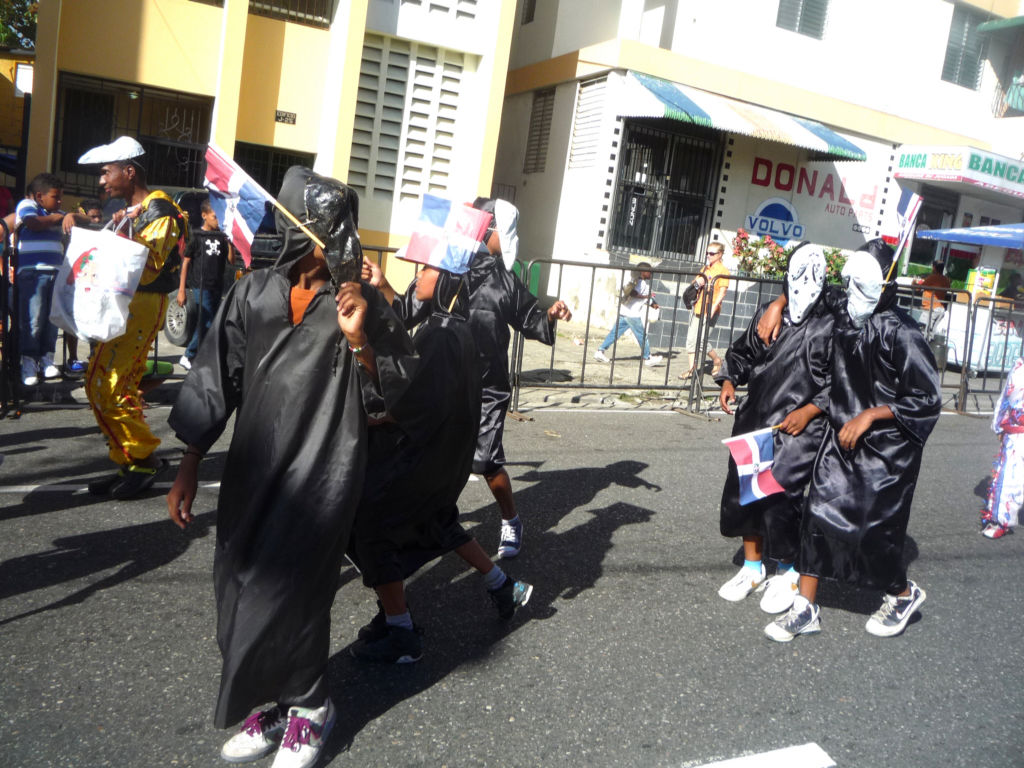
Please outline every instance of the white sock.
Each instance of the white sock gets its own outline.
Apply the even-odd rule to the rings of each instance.
[[[395,626],[404,628],[409,630],[413,630],[413,624],[410,612],[408,610],[402,614],[391,616],[393,615],[386,615],[386,624],[389,626]]]
[[[499,566],[495,565],[492,569],[486,573],[482,575],[485,586],[489,591],[493,591],[502,587],[507,579],[506,575]]]

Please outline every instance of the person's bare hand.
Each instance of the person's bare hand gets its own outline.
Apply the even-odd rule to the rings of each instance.
[[[383,272],[378,264],[372,260],[364,256],[362,266],[362,270],[361,275],[362,279],[368,282],[374,287],[380,289],[384,276]]]
[[[792,436],[798,435],[802,432],[813,417],[809,412],[802,408],[798,408],[786,415],[779,427],[781,431]]]
[[[186,293],[183,289],[179,289],[176,296],[176,301],[179,306],[184,307],[186,303]]]
[[[348,282],[341,285],[336,297],[336,301],[338,312],[338,321],[339,327],[345,335],[350,345],[354,347],[362,347],[366,342],[366,337],[364,331],[364,325],[367,308],[367,303],[361,292],[361,288],[358,283]]]
[[[572,314],[565,302],[561,300],[557,300],[547,311],[549,321],[553,322],[557,320],[571,320]]]
[[[74,213],[68,213],[62,218],[61,227],[64,234],[69,234],[71,230],[76,224],[76,218]]]
[[[763,343],[769,345],[777,339],[782,323],[782,314],[785,305],[780,304],[777,300],[769,304],[759,321],[757,327],[757,334]]]
[[[844,424],[838,435],[838,440],[841,447],[845,450],[852,450],[860,438],[870,427],[874,420],[871,414],[867,411],[863,411],[855,417]]]
[[[168,512],[171,519],[178,527],[184,530],[188,524],[193,521],[192,507],[196,496],[198,487],[197,472],[199,457],[191,454],[186,454],[182,458],[175,480],[166,497]]]
[[[720,405],[725,413],[731,415],[733,414],[732,406],[735,404],[735,385],[727,379],[722,382],[719,398]]]

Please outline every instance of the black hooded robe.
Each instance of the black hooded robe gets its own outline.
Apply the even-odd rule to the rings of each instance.
[[[465,316],[465,304],[449,315],[445,298],[460,279],[442,272],[432,314],[420,325],[412,340],[419,359],[416,374],[401,398],[388,405],[389,421],[369,427],[369,457],[365,484],[348,553],[362,573],[365,586],[372,587],[406,579],[426,563],[472,540],[459,523],[457,502],[470,474],[479,419],[481,385],[474,342]]]
[[[748,393],[737,408],[732,432],[733,436],[777,425],[792,411],[811,402],[824,412],[828,404],[831,368],[833,318],[827,307],[820,300],[799,325],[789,322],[787,314],[776,341],[767,347],[757,335],[757,325],[768,304],[759,308],[744,334],[732,342],[716,381],[729,380],[738,385],[748,384]],[[794,563],[799,549],[800,512],[803,505],[805,487],[825,431],[825,417],[821,415],[810,421],[799,435],[791,436],[780,431],[775,431],[773,475],[786,490],[785,494],[775,494],[745,505],[739,504],[739,485],[736,465],[731,455],[721,501],[720,529],[723,536],[763,536],[766,556],[783,562]]]
[[[903,560],[905,534],[925,442],[936,423],[942,406],[935,359],[916,324],[885,295],[874,313],[859,330],[848,317],[843,292],[832,290],[828,299],[835,318],[831,387],[825,435],[816,458],[801,530],[800,572],[821,578],[834,578],[868,588],[878,588],[894,593],[906,588],[906,572]],[[896,419],[877,421],[865,432],[851,452],[840,448],[837,435],[845,423],[866,409],[888,405]]]
[[[237,415],[219,493],[214,578],[218,615],[218,642],[224,659],[214,724],[224,728],[244,718],[254,707],[270,702],[300,701],[324,682],[329,649],[330,611],[364,476],[366,457],[366,416],[363,399],[387,403],[400,397],[416,364],[410,340],[393,311],[376,291],[364,283],[361,292],[368,302],[365,330],[376,355],[380,384],[379,390],[357,368],[337,324],[337,311],[330,283],[317,291],[299,325],[290,325],[288,269],[293,262],[250,274],[231,287],[184,382],[168,421],[181,440],[207,451],[218,438],[232,413]]]

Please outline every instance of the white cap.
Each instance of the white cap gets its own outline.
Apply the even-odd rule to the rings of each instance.
[[[519,214],[518,209],[511,203],[502,199],[496,199],[494,210],[494,229],[498,232],[502,255],[506,269],[511,270],[517,257],[519,241],[517,230]]]
[[[145,150],[139,142],[129,136],[121,136],[113,142],[90,149],[79,158],[78,163],[84,165],[134,161],[145,154]]]

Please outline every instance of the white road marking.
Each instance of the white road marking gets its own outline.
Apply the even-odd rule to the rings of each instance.
[[[772,751],[703,765],[695,768],[835,768],[836,764],[822,748],[813,742],[804,745],[789,747]]]
[[[38,485],[28,485],[0,486],[0,493],[25,494],[40,492],[55,492],[88,493],[87,485],[73,484],[42,484]],[[200,483],[199,488],[204,489],[219,489],[221,482],[213,482],[209,483]],[[150,487],[162,490],[169,490],[173,484],[169,482],[159,482]]]

